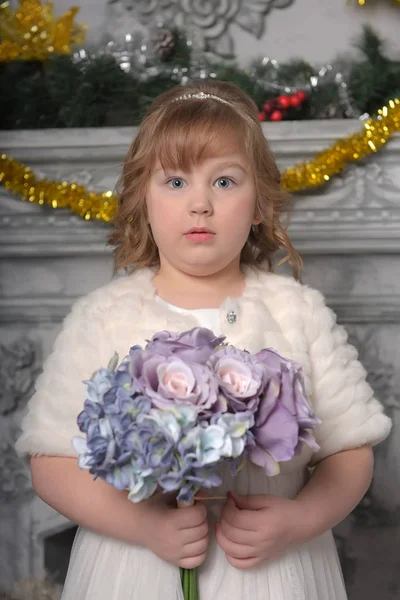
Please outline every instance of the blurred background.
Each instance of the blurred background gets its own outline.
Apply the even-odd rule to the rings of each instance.
[[[58,600],[61,592],[76,527],[37,498],[31,487],[28,463],[16,456],[14,444],[35,380],[69,309],[77,298],[110,280],[113,260],[105,242],[116,210],[115,183],[136,127],[152,99],[167,88],[196,79],[212,78],[235,82],[251,95],[258,107],[258,115],[282,172],[282,186],[293,194],[294,208],[289,227],[293,242],[305,261],[303,281],[321,290],[358,349],[370,381],[394,423],[392,435],[375,450],[376,468],[372,486],[356,510],[334,531],[350,600],[398,600],[400,596],[400,350],[400,69],[400,0],[145,0],[82,0],[75,10],[68,1],[22,0],[0,4],[0,573],[0,600]]]

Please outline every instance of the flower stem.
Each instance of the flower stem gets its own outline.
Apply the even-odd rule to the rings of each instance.
[[[181,577],[181,581],[183,593],[184,600],[200,600],[198,584],[198,574],[196,568],[192,569],[184,569],[180,569]]]

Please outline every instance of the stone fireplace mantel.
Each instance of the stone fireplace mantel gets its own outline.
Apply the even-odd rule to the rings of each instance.
[[[370,380],[394,421],[393,435],[376,451],[376,470],[374,482],[361,510],[370,523],[369,533],[362,528],[357,510],[337,531],[339,548],[351,600],[372,600],[372,578],[383,582],[398,577],[396,537],[400,532],[400,523],[393,521],[400,505],[399,420],[400,394],[400,215],[400,135],[394,137],[383,150],[364,162],[350,167],[325,188],[297,195],[289,231],[295,246],[304,257],[304,282],[321,290],[348,330],[370,375]],[[73,525],[32,494],[27,464],[16,458],[13,447],[22,413],[43,360],[48,355],[62,320],[75,299],[107,281],[112,275],[112,256],[105,240],[110,226],[85,221],[67,211],[56,211],[22,202],[0,188],[0,385],[0,591],[9,589],[14,581],[41,574],[44,567],[44,539]],[[95,190],[113,189],[126,152],[135,132],[132,128],[0,132],[0,146],[2,151],[27,164],[40,176],[75,181]],[[359,130],[358,121],[312,121],[262,125],[281,169],[311,158],[338,138]],[[400,582],[397,578],[395,593],[382,590],[380,600],[399,598]],[[365,542],[373,537],[375,550],[365,554]]]

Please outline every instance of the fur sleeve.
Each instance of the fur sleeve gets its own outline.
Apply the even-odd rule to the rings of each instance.
[[[344,328],[336,323],[336,314],[326,306],[324,298],[318,291],[308,288],[303,288],[307,307],[306,334],[311,362],[312,391],[312,404],[317,416],[321,421],[317,433],[317,439],[320,449],[313,457],[314,464],[331,454],[365,445],[376,445],[389,435],[392,421],[384,413],[382,404],[374,397],[374,393],[366,380],[366,371],[358,360],[358,354],[355,348],[347,342],[347,334]]]
[[[70,442],[74,435],[81,435],[76,423],[78,414],[83,410],[86,388],[83,381],[91,376],[93,372],[108,362],[107,356],[105,328],[105,308],[99,297],[98,290],[75,302],[70,314],[64,320],[61,331],[55,341],[52,352],[43,365],[43,371],[36,381],[34,393],[28,404],[27,412],[22,421],[22,433],[16,444],[16,451],[22,455],[40,455],[77,456]]]

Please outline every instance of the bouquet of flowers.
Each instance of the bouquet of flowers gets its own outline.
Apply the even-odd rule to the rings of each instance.
[[[107,368],[101,368],[85,383],[88,388],[83,410],[78,417],[78,426],[87,438],[73,437],[73,445],[79,456],[79,466],[119,489],[129,491],[128,498],[134,503],[150,498],[157,490],[176,492],[178,505],[193,504],[199,489],[217,487],[222,483],[218,473],[222,461],[228,461],[234,474],[245,457],[263,469],[268,476],[279,474],[279,462],[287,461],[300,452],[303,442],[317,451],[313,431],[318,421],[312,413],[306,399],[301,367],[270,349],[264,349],[254,355],[226,344],[224,337],[217,337],[210,329],[197,328],[179,334],[163,331],[155,334],[145,347],[133,346],[119,365],[118,356],[114,356]],[[181,569],[181,578],[185,600],[199,600],[196,571]]]

